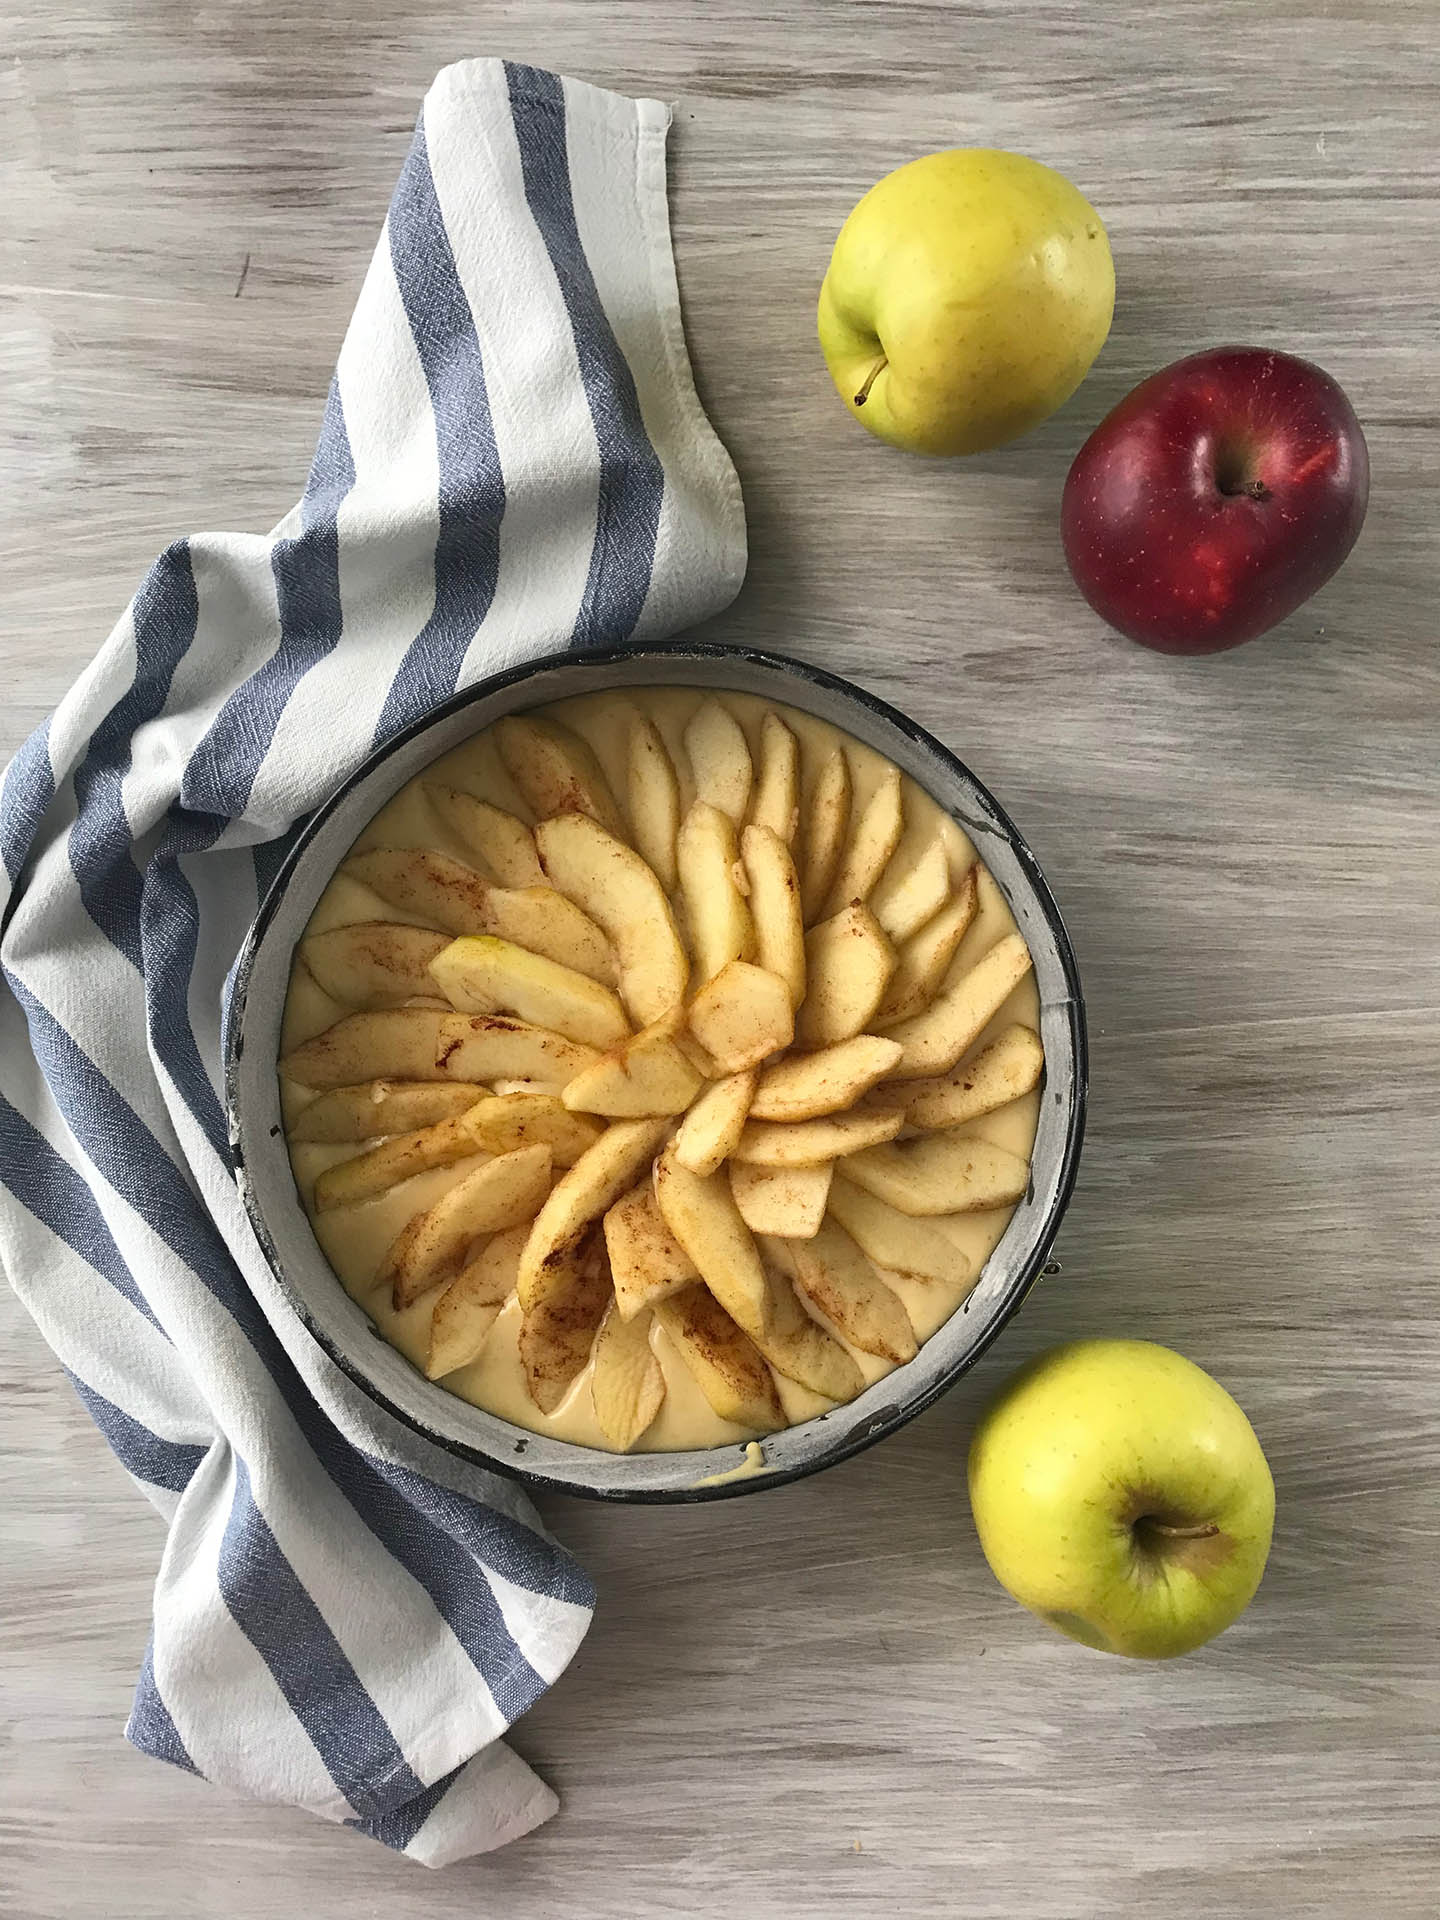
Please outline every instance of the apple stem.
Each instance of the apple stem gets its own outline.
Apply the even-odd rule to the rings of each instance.
[[[883,354],[872,368],[854,397],[854,405],[859,407],[865,404],[872,386],[879,373],[885,369],[888,364],[888,357]]]
[[[1219,1534],[1220,1528],[1213,1523],[1199,1523],[1192,1525],[1176,1525],[1164,1522],[1149,1516],[1144,1516],[1141,1524],[1149,1531],[1170,1539],[1194,1539],[1214,1537]]]

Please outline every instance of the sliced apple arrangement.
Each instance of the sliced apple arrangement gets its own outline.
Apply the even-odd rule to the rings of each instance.
[[[434,780],[425,798],[468,861],[431,848],[366,846],[340,868],[404,918],[334,926],[303,939],[295,965],[347,1012],[280,1060],[292,1094],[289,1142],[355,1147],[317,1175],[308,1199],[315,1216],[364,1205],[417,1175],[454,1167],[454,1184],[408,1219],[380,1257],[376,1278],[398,1312],[430,1299],[426,1373],[441,1382],[478,1359],[505,1304],[519,1301],[519,1355],[534,1408],[552,1415],[588,1368],[597,1426],[615,1450],[634,1447],[657,1417],[667,1386],[651,1337],[657,1323],[717,1417],[759,1434],[787,1425],[776,1377],[840,1404],[865,1385],[857,1353],[900,1365],[917,1352],[916,1329],[892,1280],[970,1286],[979,1277],[943,1229],[947,1217],[1014,1206],[1028,1187],[1029,1159],[976,1136],[968,1125],[1033,1090],[1044,1067],[1039,1036],[1023,1023],[986,1034],[1032,963],[1023,939],[1011,931],[961,971],[952,963],[977,914],[979,869],[956,874],[943,836],[897,860],[905,825],[904,781],[893,766],[861,801],[840,744],[803,785],[801,742],[777,711],[765,711],[754,755],[744,729],[720,699],[704,699],[683,729],[690,804],[663,734],[638,705],[628,710],[623,807],[587,741],[545,713],[507,717],[492,730],[501,761],[531,820]]]

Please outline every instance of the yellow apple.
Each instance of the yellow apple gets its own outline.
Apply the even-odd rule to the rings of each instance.
[[[1192,1651],[1230,1625],[1250,1603],[1265,1569],[1274,1519],[1274,1483],[1258,1439],[1240,1407],[1211,1376],[1169,1348],[1137,1340],[1093,1339],[1068,1343],[1042,1355],[1008,1382],[974,1434],[969,1457],[969,1495],[982,1546],[993,1572],[1016,1600],[1063,1633],[1095,1649],[1155,1660]]]
[[[856,418],[885,442],[933,457],[968,454],[1001,445],[1041,423],[1075,391],[1107,338],[1114,304],[1114,272],[1105,228],[1092,206],[1068,179],[1033,159],[999,150],[957,149],[924,156],[887,175],[861,199],[842,227],[821,291],[817,318],[821,345],[837,389]]]

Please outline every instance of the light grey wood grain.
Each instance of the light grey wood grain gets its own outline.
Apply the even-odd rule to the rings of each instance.
[[[268,527],[299,491],[331,364],[427,79],[447,59],[496,51],[676,102],[672,203],[689,332],[704,397],[743,474],[752,530],[750,582],[715,634],[776,644],[853,675],[936,729],[995,787],[1030,836],[1072,921],[1092,1009],[1095,1103],[1084,1169],[1053,1277],[971,1381],[885,1446],[807,1484],[698,1512],[545,1509],[599,1577],[601,1613],[575,1668],[519,1730],[517,1744],[562,1791],[561,1816],[507,1854],[432,1877],[296,1814],[247,1806],[131,1753],[120,1740],[161,1537],[7,1293],[0,1401],[0,1910],[29,1920],[409,1916],[883,1915],[1430,1916],[1440,1867],[1440,1419],[1435,1184],[1440,1145],[1436,599],[1440,18],[1424,0],[1240,5],[620,3],[195,7],[172,0],[10,0],[0,73],[1,756],[43,715],[94,649],[159,546],[188,527]],[[1177,1344],[1237,1390],[1270,1449],[1280,1494],[1272,1571],[1248,1618],[1209,1651],[1169,1667],[1112,1662],[1049,1636],[998,1591],[978,1554],[963,1493],[963,1448],[982,1398],[1020,1357],[1080,1330],[1143,1333]],[[1274,638],[1205,664],[1161,660],[1104,634],[1067,584],[1053,527],[1065,462],[1087,429],[1140,373],[1198,344],[1262,340],[1314,355],[1347,386],[1368,428],[1376,480],[1368,528],[1343,575]],[[1106,214],[1121,280],[1115,333],[1082,393],[1024,446],[960,465],[921,464],[872,444],[835,402],[812,340],[812,303],[835,229],[860,191],[904,157],[956,142],[1020,146],[1071,173]]]

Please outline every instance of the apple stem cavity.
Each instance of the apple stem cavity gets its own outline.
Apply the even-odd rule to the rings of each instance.
[[[1216,462],[1215,483],[1219,492],[1226,497],[1244,497],[1257,501],[1268,500],[1271,492],[1258,477],[1247,477],[1247,458],[1242,454],[1222,450]]]
[[[1158,1535],[1163,1538],[1181,1540],[1211,1538],[1219,1534],[1220,1528],[1213,1523],[1199,1523],[1191,1525],[1175,1525],[1147,1515],[1142,1515],[1135,1524],[1136,1529]]]
[[[1152,1513],[1142,1511],[1131,1524],[1131,1534],[1138,1572],[1151,1578],[1166,1578],[1171,1570],[1182,1570],[1197,1575],[1228,1558],[1231,1546],[1220,1527],[1212,1522],[1187,1523],[1167,1521]]]
[[[888,365],[888,356],[882,355],[871,369],[860,388],[854,396],[854,406],[859,407],[865,404],[874,382],[878,376]]]

